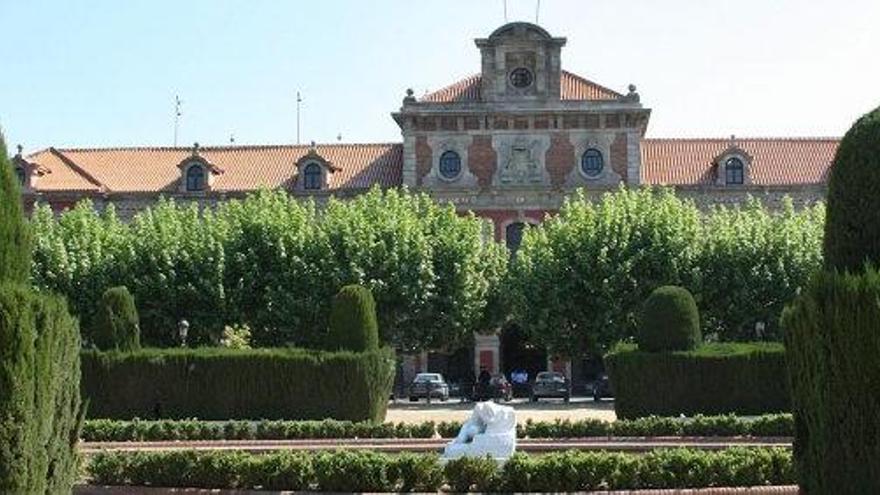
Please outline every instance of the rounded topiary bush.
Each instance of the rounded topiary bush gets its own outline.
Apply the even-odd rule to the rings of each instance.
[[[840,143],[830,171],[828,190],[824,245],[826,267],[842,270],[861,271],[866,261],[876,266],[880,265],[880,217],[877,213],[880,209],[880,107],[859,119],[846,134]]]
[[[327,346],[329,350],[348,350],[358,352],[373,350],[377,349],[379,339],[375,303],[372,293],[369,289],[358,285],[350,285],[342,288],[334,297],[331,308]]]
[[[695,348],[701,342],[701,337],[699,313],[695,300],[689,291],[683,288],[675,286],[664,286],[656,289],[652,292],[645,302],[641,316],[638,337],[639,350],[654,352],[688,350]]]
[[[98,349],[105,350],[117,349],[124,351],[136,350],[140,348],[140,334],[139,317],[133,297],[125,286],[108,289],[103,295],[96,317],[95,326],[92,337],[92,342]]]

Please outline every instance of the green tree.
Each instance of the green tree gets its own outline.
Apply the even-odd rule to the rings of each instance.
[[[102,350],[109,350],[114,349],[124,351],[132,351],[140,348],[140,328],[139,319],[134,299],[126,287],[122,286],[108,289],[103,295],[99,307],[94,330],[92,336],[92,340],[96,347]]]
[[[60,298],[31,291],[27,284],[31,267],[29,240],[21,206],[21,197],[8,161],[4,140],[0,134],[0,271],[0,493],[57,493],[70,492],[77,475],[77,461],[75,446],[82,420],[80,404],[79,331],[76,320],[70,316],[65,302]]]
[[[824,252],[826,268],[855,271],[862,269],[866,262],[880,267],[880,217],[877,213],[880,209],[880,107],[858,119],[840,142],[830,173],[828,188],[828,217],[825,226]]]
[[[327,339],[327,350],[347,350],[355,352],[373,351],[379,348],[378,336],[379,332],[376,317],[376,308],[374,299],[369,289],[355,285],[349,285],[341,289],[333,298],[329,322],[329,331]]]
[[[599,202],[593,204],[582,191],[566,202],[558,216],[527,230],[513,266],[513,297],[516,318],[535,342],[548,348],[551,352],[572,357],[608,349],[614,342],[634,336],[640,307],[649,293],[658,286],[672,284],[691,286],[701,230],[699,212],[693,204],[679,199],[669,190],[621,190],[605,194]]]

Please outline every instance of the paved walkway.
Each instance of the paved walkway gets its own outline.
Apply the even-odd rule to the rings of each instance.
[[[515,407],[518,423],[523,423],[529,419],[536,421],[553,421],[557,419],[579,420],[586,419],[596,419],[613,422],[616,418],[612,400],[604,400],[598,403],[589,398],[574,398],[567,404],[558,399],[548,399],[535,403],[530,402],[526,399],[516,399],[508,403],[500,403]],[[405,399],[390,403],[386,418],[387,422],[420,423],[428,420],[437,423],[445,421],[463,421],[467,420],[473,408],[473,403],[461,403],[456,399],[451,399],[445,403],[435,400],[429,405],[423,399],[413,404]]]

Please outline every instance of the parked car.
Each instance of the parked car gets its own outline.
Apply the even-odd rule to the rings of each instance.
[[[409,400],[414,402],[421,398],[434,398],[438,398],[442,401],[448,400],[450,393],[450,389],[442,374],[438,373],[418,373],[409,387]]]
[[[594,401],[600,401],[604,398],[612,398],[614,397],[609,378],[606,373],[603,373],[598,376],[593,385],[593,395]]]
[[[509,402],[513,397],[513,389],[512,385],[503,374],[493,374],[491,377],[487,387],[479,385],[475,386],[473,399],[479,401],[499,399]]]
[[[563,373],[557,372],[545,372],[538,373],[533,384],[531,394],[531,401],[535,402],[542,398],[561,398],[568,402],[571,396],[571,384],[569,380]]]

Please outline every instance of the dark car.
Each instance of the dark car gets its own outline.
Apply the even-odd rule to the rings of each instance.
[[[545,372],[538,373],[533,384],[531,394],[531,401],[535,402],[542,398],[561,398],[568,402],[571,396],[571,385],[569,380],[563,373],[555,372]]]
[[[613,393],[608,375],[603,373],[598,376],[593,385],[593,395],[594,401],[600,401],[604,398],[613,398]]]
[[[409,388],[409,400],[414,402],[421,398],[438,398],[442,401],[448,400],[450,393],[450,388],[441,374],[437,373],[418,373]]]
[[[473,399],[477,401],[481,401],[498,399],[506,401],[511,401],[513,397],[513,389],[512,385],[503,374],[493,374],[490,379],[487,386],[477,384],[474,390]]]

